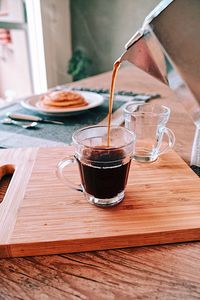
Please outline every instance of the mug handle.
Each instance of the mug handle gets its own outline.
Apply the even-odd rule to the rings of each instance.
[[[175,143],[175,136],[173,132],[173,131],[166,127],[164,127],[163,130],[163,135],[166,134],[168,138],[168,145],[167,145],[163,147],[162,146],[160,150],[159,148],[159,152],[158,155],[163,154],[167,152],[172,148],[173,148],[173,147]]]
[[[74,190],[78,191],[83,192],[83,188],[82,188],[81,184],[76,184],[72,182],[67,178],[64,175],[63,170],[68,166],[71,164],[76,164],[77,162],[75,157],[73,156],[68,156],[58,163],[57,167],[56,172],[57,177],[64,183],[68,185],[67,186]]]

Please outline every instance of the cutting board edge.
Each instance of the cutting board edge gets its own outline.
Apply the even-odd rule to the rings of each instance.
[[[175,243],[185,242],[200,241],[200,227],[196,228],[184,229],[169,231],[156,232],[146,234],[120,235],[109,237],[99,237],[91,239],[92,238],[64,240],[36,242],[4,245],[0,245],[0,258],[13,257],[20,257],[42,255],[49,255],[67,253],[76,253],[88,251],[97,251],[104,250],[125,248],[134,247],[140,247],[154,245],[174,244]]]

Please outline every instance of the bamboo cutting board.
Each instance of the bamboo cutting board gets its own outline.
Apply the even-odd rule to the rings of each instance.
[[[98,208],[88,203],[82,193],[71,190],[63,185],[57,178],[55,172],[56,166],[59,160],[72,153],[71,147],[61,148],[33,148],[0,150],[0,165],[5,167],[0,168],[0,175],[9,171],[15,170],[6,194],[0,206],[0,257],[11,257],[86,251],[95,250],[168,243],[196,240],[200,239],[200,181],[198,177],[174,151],[160,157],[157,162],[150,164],[144,164],[132,162],[125,200],[116,207],[108,208]],[[78,183],[79,179],[77,167],[76,165],[69,168],[68,174],[71,180]]]

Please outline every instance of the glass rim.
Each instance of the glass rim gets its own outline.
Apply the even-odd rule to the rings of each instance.
[[[99,148],[97,144],[97,146],[89,146],[84,144],[84,143],[77,141],[76,136],[82,132],[86,130],[98,128],[106,129],[109,127],[105,125],[92,125],[90,126],[84,127],[79,129],[73,133],[72,138],[73,143],[77,145],[81,145],[85,147],[86,148],[90,149],[95,148],[95,150],[100,150],[98,151],[106,150],[113,151],[117,149],[121,149],[130,145],[135,142],[136,137],[135,133],[124,127],[115,125],[111,126],[110,125],[110,129],[117,128],[115,129],[120,129],[128,133],[133,137],[132,141],[125,144],[121,146],[115,146],[117,147],[111,146],[113,147],[107,146],[109,147],[103,146],[105,147],[99,146]]]
[[[91,166],[93,167],[96,168],[101,168],[101,164],[102,165],[106,168],[107,167],[112,168],[116,168],[120,165],[117,164],[119,164],[121,165],[124,159],[127,159],[132,160],[133,158],[133,154],[128,153],[123,157],[119,158],[121,159],[114,160],[104,161],[88,159],[79,159],[79,158],[75,153],[74,156],[75,158],[81,161],[81,163],[82,163],[89,166],[91,165],[91,163],[96,164]]]
[[[146,114],[152,114],[156,116],[162,116],[169,115],[170,113],[170,108],[164,105],[156,103],[155,104],[147,103],[139,104],[137,103],[133,104],[135,103],[131,101],[126,104],[123,110],[124,110],[124,113],[137,115]],[[132,111],[132,112],[127,109],[129,105],[137,106],[136,108],[140,107],[140,106],[144,107],[148,107],[148,106],[153,108],[154,107],[159,107],[163,109],[163,111],[161,112],[145,111]]]

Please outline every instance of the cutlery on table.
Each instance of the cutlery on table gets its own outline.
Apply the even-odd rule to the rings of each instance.
[[[15,125],[25,129],[32,128],[38,125],[38,123],[34,121],[35,122],[25,123],[20,122],[10,119],[11,118],[6,118],[0,121],[1,124],[10,125]]]
[[[45,119],[40,117],[31,115],[27,115],[15,113],[7,113],[7,115],[10,119],[18,121],[32,121],[44,123],[49,123],[61,125],[64,125],[64,122],[57,121]]]

